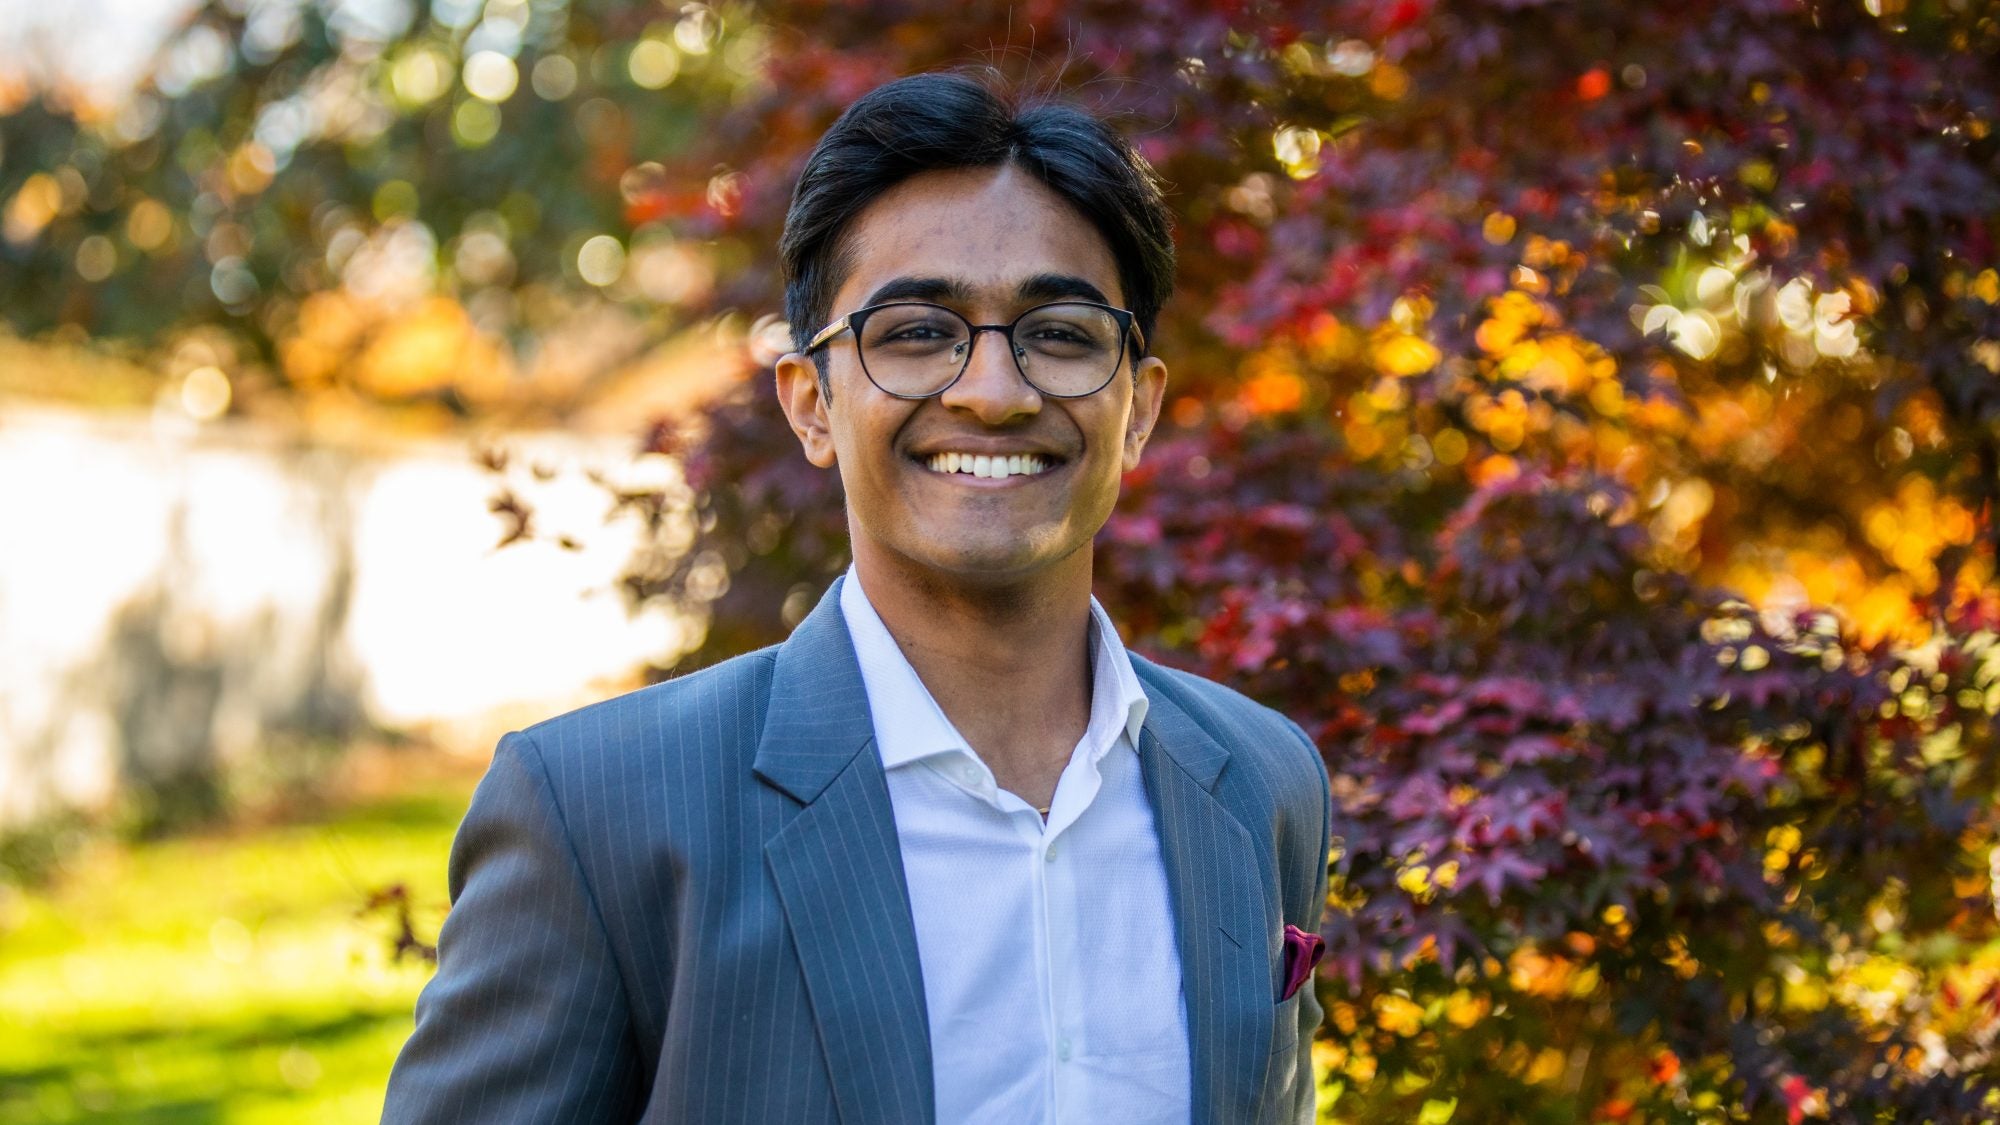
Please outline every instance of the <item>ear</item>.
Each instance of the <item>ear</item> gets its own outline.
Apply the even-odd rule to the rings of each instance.
[[[1139,361],[1135,370],[1133,399],[1124,442],[1123,467],[1128,473],[1139,465],[1144,446],[1157,424],[1162,405],[1168,370],[1163,361],[1156,357],[1149,356]]]
[[[809,461],[820,468],[833,467],[836,459],[828,412],[829,406],[816,365],[810,357],[798,352],[790,352],[778,359],[775,374],[779,402]]]

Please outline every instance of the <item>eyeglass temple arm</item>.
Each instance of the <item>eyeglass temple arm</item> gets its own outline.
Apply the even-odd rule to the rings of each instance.
[[[850,326],[850,316],[842,316],[821,329],[810,341],[803,351],[809,353],[823,346]]]
[[[1137,345],[1132,350],[1132,361],[1135,363],[1147,353],[1147,346],[1144,332],[1140,329],[1136,315],[1131,313],[1127,310],[1119,310],[1126,313],[1128,318],[1127,325],[1127,333],[1131,339],[1126,341],[1126,346]],[[1120,363],[1124,362],[1124,358],[1121,352]]]

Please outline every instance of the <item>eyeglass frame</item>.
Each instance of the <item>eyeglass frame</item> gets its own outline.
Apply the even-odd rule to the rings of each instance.
[[[1115,379],[1119,367],[1124,366],[1128,341],[1136,344],[1137,354],[1144,355],[1145,346],[1144,332],[1138,327],[1136,313],[1100,302],[1078,299],[1047,301],[1027,309],[1005,324],[976,324],[955,309],[934,302],[899,300],[881,302],[851,311],[826,325],[812,337],[800,354],[809,355],[827,345],[844,331],[854,332],[857,358],[868,381],[884,394],[913,402],[941,396],[959,381],[968,369],[980,333],[993,330],[1002,334],[1018,374],[1027,385],[1044,397],[1063,400],[1083,399],[1099,393]],[[883,309],[912,306],[938,309],[953,316],[969,327],[965,355],[958,373],[934,391],[919,395],[904,394],[886,389],[869,373],[860,342],[860,333],[869,317]],[[1078,305],[1098,309],[1111,314],[1119,326],[1120,347],[1118,357],[1100,384],[1088,391],[1076,394],[1060,394],[1042,389],[1021,364],[1021,348],[1014,342],[1013,331],[1020,321],[1043,309],[1060,305]]]

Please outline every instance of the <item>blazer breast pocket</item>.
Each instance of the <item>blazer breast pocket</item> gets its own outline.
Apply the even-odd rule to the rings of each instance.
[[[1295,1046],[1298,1040],[1299,1006],[1303,1001],[1304,989],[1289,997],[1278,1001],[1275,1008],[1272,1044],[1274,1053]]]

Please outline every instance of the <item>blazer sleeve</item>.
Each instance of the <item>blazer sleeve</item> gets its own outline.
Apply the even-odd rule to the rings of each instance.
[[[450,860],[451,911],[440,934],[438,972],[417,1001],[415,1029],[390,1074],[383,1119],[387,1123],[628,1121],[637,1115],[640,1090],[628,1002],[601,916],[574,851],[540,752],[531,735],[513,733],[502,739],[455,839]]]
[[[1313,763],[1318,780],[1317,805],[1320,811],[1316,851],[1311,851],[1309,880],[1312,889],[1307,899],[1308,917],[1300,923],[1302,927],[1316,933],[1323,927],[1328,883],[1328,857],[1330,853],[1332,829],[1332,803],[1330,785],[1324,761],[1316,746],[1298,725],[1287,719],[1287,724],[1305,747]],[[1325,1015],[1312,979],[1301,987],[1301,1001],[1298,1006],[1299,1030],[1294,1091],[1294,1110],[1291,1120],[1301,1125],[1312,1125],[1316,1120],[1316,1082],[1312,1049],[1315,1035]]]

